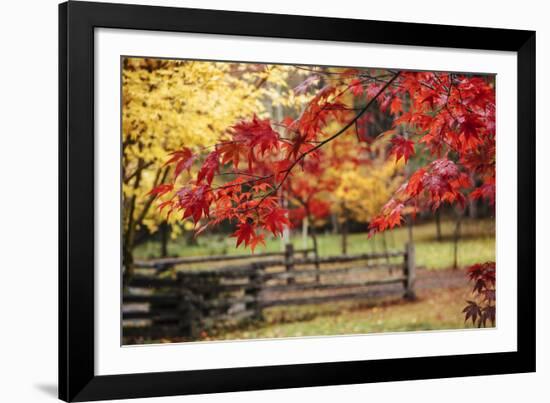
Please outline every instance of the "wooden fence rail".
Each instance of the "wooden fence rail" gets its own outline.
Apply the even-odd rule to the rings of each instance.
[[[237,260],[255,260],[276,257],[285,257],[288,253],[288,246],[292,247],[292,245],[288,245],[284,252],[268,252],[256,255],[252,254],[230,255],[195,256],[185,257],[164,258],[151,260],[137,260],[134,264],[135,268],[145,268],[154,269],[161,273],[170,269],[176,266],[187,265],[195,263],[202,263],[221,262]],[[297,254],[301,254],[305,260],[314,250],[310,248],[297,250],[290,253]]]
[[[309,257],[309,250],[294,252],[291,247],[282,254],[268,254],[269,258],[283,255],[281,259],[265,259],[265,255],[255,256],[256,260],[217,268],[199,269],[176,267],[182,264],[210,262],[213,257],[193,260],[186,258],[139,263],[140,267],[157,268],[156,276],[134,276],[126,284],[123,296],[123,336],[130,338],[140,337],[147,338],[180,337],[191,339],[196,338],[200,331],[229,323],[237,323],[244,319],[262,320],[263,309],[276,306],[314,304],[346,300],[359,300],[401,292],[405,298],[414,298],[415,261],[413,245],[407,245],[406,250],[383,253],[325,257]],[[158,278],[159,273],[176,268],[176,274],[169,278]],[[226,260],[236,260],[235,256]],[[296,254],[304,256],[299,259]]]

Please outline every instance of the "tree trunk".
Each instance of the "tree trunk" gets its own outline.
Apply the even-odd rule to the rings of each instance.
[[[124,270],[123,281],[127,281],[133,275],[134,267],[133,251],[135,243],[136,228],[142,223],[146,216],[149,209],[153,203],[155,196],[150,196],[139,215],[136,219],[136,197],[135,195],[130,198],[128,209],[128,215],[126,221],[126,231],[123,242],[123,264]],[[136,171],[133,189],[137,190],[140,184],[143,168],[145,165],[143,160],[138,161],[138,170]],[[153,186],[156,186],[165,180],[169,171],[169,167],[166,167],[163,173],[162,169],[158,169]]]
[[[477,205],[477,200],[469,200],[468,206],[469,208],[469,217],[473,219],[476,219],[478,215],[477,210],[478,212]]]
[[[413,237],[413,221],[411,216],[409,215],[407,218],[408,236],[408,241],[411,245],[414,242]]]
[[[348,213],[344,206],[343,213],[344,220],[341,226],[342,235],[341,240],[341,245],[342,253],[343,255],[347,255],[348,234]]]
[[[313,243],[313,248],[316,265],[318,265],[319,258],[318,245],[318,241],[316,232],[312,226],[310,232],[310,233]]]
[[[307,243],[308,234],[309,220],[307,216],[303,218],[302,223],[302,241],[303,249],[307,249],[308,247],[308,241]]]
[[[197,238],[195,235],[193,231],[186,231],[185,234],[185,242],[187,246],[195,246],[199,245]]]
[[[341,239],[342,243],[341,247],[343,256],[344,255],[347,255],[347,241],[348,231],[347,222],[344,222],[342,226],[342,237]]]
[[[126,281],[132,277],[134,269],[133,248],[134,248],[135,234],[136,228],[135,221],[136,197],[135,193],[130,199],[128,207],[126,233],[123,242],[123,268],[124,266],[123,280]],[[144,162],[141,158],[138,162],[138,166],[134,181],[133,189],[135,190],[139,188],[141,179],[142,167]]]
[[[388,247],[387,243],[386,232],[383,232],[382,235],[382,241],[383,249],[383,253],[386,254],[385,259],[388,264],[390,263],[390,258],[388,255]],[[393,270],[390,266],[389,270],[389,274],[391,275],[393,274]]]
[[[386,260],[389,264],[389,256],[387,256],[388,251],[388,247],[387,243],[386,234],[385,232],[382,233],[382,237],[383,253],[387,254],[386,255]]]
[[[440,209],[437,209],[435,213],[436,233],[436,238],[438,242],[442,242],[441,224]]]
[[[310,235],[312,239],[313,243],[313,244],[315,266],[316,271],[317,269],[318,271],[320,266],[319,263],[318,240],[315,228],[312,224],[310,230]],[[320,276],[318,273],[316,276],[316,282],[319,283],[320,281]]]
[[[373,254],[375,254],[377,250],[376,247],[376,235],[372,235],[372,236],[369,240],[368,238],[368,242],[370,242],[371,246],[371,250]]]
[[[469,217],[472,219],[476,219],[478,215],[478,200],[472,199],[470,199],[468,203],[468,209]],[[476,185],[476,181],[475,176],[471,173],[470,178],[473,184]]]
[[[454,270],[458,269],[458,244],[460,237],[460,233],[463,214],[461,211],[457,213],[457,218],[455,226],[454,239],[454,259],[453,268]]]
[[[282,232],[281,241],[281,250],[284,251],[286,250],[286,245],[290,243],[290,230],[288,225],[285,225]],[[280,198],[282,202],[283,207],[286,209],[288,208],[288,200],[281,188],[280,193]]]
[[[333,234],[337,234],[339,231],[339,229],[338,218],[336,214],[332,213],[331,216],[332,232]]]
[[[162,258],[167,257],[168,257],[168,246],[169,232],[169,228],[168,224],[164,223],[162,223],[160,227],[161,243],[161,247],[160,254]]]
[[[389,233],[390,243],[390,247],[393,249],[397,248],[396,247],[395,237],[394,234],[393,229],[391,229],[387,231]]]

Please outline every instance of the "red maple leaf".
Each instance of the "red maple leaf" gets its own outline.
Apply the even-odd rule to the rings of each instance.
[[[351,89],[354,96],[359,96],[363,94],[364,90],[362,83],[363,82],[359,79],[355,79],[351,81],[350,84],[349,88]]]
[[[372,220],[369,225],[369,238],[377,232],[382,232],[387,229],[391,229],[395,227],[400,225],[403,220],[402,214],[402,210],[405,208],[404,204],[396,200],[392,199],[382,208],[383,213]]]
[[[267,150],[278,150],[280,141],[278,133],[272,129],[270,119],[260,119],[255,115],[251,121],[243,121],[238,123],[232,127],[234,140],[248,146],[251,151],[256,147],[259,149],[259,154],[263,156]]]
[[[237,228],[231,237],[236,237],[237,241],[236,245],[238,248],[243,241],[245,246],[249,246],[248,245],[255,232],[254,230],[254,226],[247,222],[238,224]]]
[[[394,115],[398,114],[398,113],[402,112],[402,103],[401,98],[400,98],[397,96],[395,96],[392,100],[390,104],[390,113]]]
[[[197,178],[197,183],[200,183],[204,178],[210,186],[211,182],[212,183],[214,175],[219,171],[219,151],[212,151],[206,158],[201,168],[198,173]]]
[[[285,226],[289,226],[290,224],[288,217],[288,213],[285,209],[279,208],[274,208],[267,213],[264,217],[264,227],[271,232],[276,236],[283,233]]]
[[[283,146],[287,151],[288,155],[288,159],[297,159],[304,151],[303,149],[306,144],[306,136],[304,135],[298,134],[293,138],[291,143],[284,143]]]
[[[491,205],[495,205],[495,196],[496,188],[494,183],[488,182],[490,183],[485,183],[481,185],[481,186],[477,188],[470,194],[470,198],[473,200],[484,198],[488,200]]]
[[[253,254],[256,247],[259,244],[263,244],[261,245],[265,246],[265,242],[264,235],[262,234],[254,234],[249,243],[249,247],[250,247]]]
[[[165,162],[164,166],[171,164],[183,158],[189,158],[192,154],[191,150],[186,147],[185,147],[180,150],[174,151],[168,154],[171,156],[169,160]]]
[[[495,283],[495,279],[496,267],[495,262],[487,262],[483,263],[478,263],[471,266],[467,269],[467,273],[470,279],[475,282],[480,279],[486,282],[493,284]]]
[[[272,185],[266,182],[261,182],[252,186],[252,191],[258,193],[259,193],[265,192],[272,188]]]
[[[172,157],[164,164],[165,166],[177,162],[174,172],[174,181],[184,169],[185,170],[189,171],[194,161],[194,156],[189,148],[184,147],[183,149],[169,153]]]
[[[406,189],[407,193],[412,196],[416,196],[420,194],[424,188],[423,180],[426,174],[426,170],[423,168],[421,168],[412,175],[411,176],[407,184]]]
[[[162,212],[163,209],[169,206],[172,207],[174,203],[172,199],[165,201],[159,204],[158,207],[159,212]],[[171,208],[168,210],[170,211],[173,209]]]
[[[209,210],[212,199],[209,185],[201,185],[193,188],[182,188],[177,192],[179,208],[184,210],[183,218],[192,217],[196,225],[203,215],[209,217]]]
[[[495,306],[484,306],[486,307],[482,308],[482,312],[480,321],[483,326],[486,326],[486,320],[490,320],[493,325],[494,326],[496,318],[496,311]]]
[[[217,149],[222,159],[221,163],[224,164],[231,161],[235,169],[237,169],[242,155],[245,159],[248,152],[248,149],[242,144],[238,142],[234,141],[230,141],[221,144]]]
[[[390,151],[390,155],[392,154],[396,156],[396,163],[400,158],[404,158],[406,163],[412,154],[413,156],[415,152],[414,147],[414,142],[410,140],[406,139],[402,136],[396,136],[390,140],[393,145]]]
[[[148,194],[149,195],[157,196],[161,196],[173,190],[173,184],[160,184],[151,190]]]
[[[255,230],[255,226],[252,224],[247,222],[243,222],[238,224],[237,228],[231,237],[236,237],[237,239],[236,247],[238,248],[243,242],[245,246],[250,247],[253,252],[258,243],[265,244],[264,238],[263,234],[257,234]]]
[[[471,318],[473,324],[479,327],[484,326],[489,319],[494,326],[495,320],[495,311],[496,291],[495,287],[496,281],[496,267],[495,262],[486,262],[472,265],[467,269],[467,273],[470,279],[474,284],[472,293],[477,299],[477,301],[466,301],[468,305],[462,310],[465,315],[465,321]]]
[[[471,148],[475,148],[479,144],[480,138],[479,129],[485,127],[482,121],[476,114],[466,114],[463,118],[460,124],[460,128],[461,134],[466,145]]]
[[[465,313],[465,322],[467,322],[469,318],[471,318],[473,323],[475,324],[478,317],[481,316],[481,310],[477,303],[474,301],[467,301],[468,305],[464,308],[462,312]]]

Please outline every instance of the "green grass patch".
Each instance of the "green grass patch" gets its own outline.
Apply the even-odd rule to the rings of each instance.
[[[455,225],[453,221],[443,221],[441,225],[442,233],[442,241],[436,241],[436,227],[434,222],[415,224],[413,230],[413,236],[416,248],[416,257],[417,265],[432,269],[448,268],[452,266],[454,261],[454,249],[453,236]],[[495,227],[494,220],[482,219],[484,220],[466,220],[462,223],[461,238],[458,244],[458,266],[466,266],[474,263],[495,260]],[[235,248],[235,238],[231,238],[226,234],[207,234],[197,237],[195,245],[189,245],[184,238],[170,241],[168,245],[169,256],[195,256],[249,254],[250,250],[242,248]],[[353,233],[348,236],[348,254],[380,252],[386,247],[391,250],[403,250],[408,239],[407,228],[403,227],[375,236],[369,239],[366,233]],[[318,234],[319,250],[321,256],[331,256],[341,254],[342,248],[341,234]],[[160,246],[158,242],[148,242],[137,247],[134,255],[139,259],[146,259],[158,257]],[[256,254],[281,251],[283,247],[281,239],[267,238],[265,247],[257,247]],[[301,232],[297,231],[290,237],[295,249],[312,248],[312,241],[308,238],[304,244]]]
[[[352,303],[326,304],[291,308],[272,308],[264,311],[265,321],[231,330],[211,331],[202,335],[201,340],[225,340],[294,337],[392,332],[440,330],[472,328],[471,322],[465,323],[462,311],[466,299],[470,298],[470,288],[460,287],[458,288],[430,290],[419,294],[418,301],[410,302],[398,299],[371,302],[367,305]]]

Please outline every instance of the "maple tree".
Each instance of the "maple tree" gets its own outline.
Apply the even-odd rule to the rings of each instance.
[[[174,149],[166,165],[173,167],[170,175],[149,193],[160,200],[159,208],[166,211],[167,216],[180,212],[182,218],[191,220],[197,234],[222,222],[233,222],[237,247],[243,245],[252,249],[263,243],[267,232],[279,237],[292,218],[301,215],[321,215],[328,210],[319,194],[337,189],[340,181],[332,182],[323,179],[319,170],[351,162],[357,166],[371,165],[369,137],[361,130],[362,123],[374,107],[392,118],[392,127],[378,135],[377,139],[386,141],[386,158],[391,158],[394,164],[408,164],[414,158],[425,162],[407,170],[407,177],[378,210],[377,214],[369,213],[368,226],[371,235],[401,225],[407,214],[415,215],[421,209],[437,210],[443,203],[463,208],[468,200],[484,198],[493,206],[495,202],[495,92],[493,77],[459,73],[400,71],[376,69],[318,69],[296,66],[309,74],[294,90],[296,96],[309,94],[299,115],[278,120],[253,114],[226,127],[209,151],[190,146]],[[350,152],[331,158],[330,150],[342,139],[356,138],[355,145],[347,148]],[[283,201],[293,197],[302,206],[291,214]],[[317,180],[307,180],[307,175],[314,176]],[[195,163],[199,170],[191,172]],[[182,181],[181,174],[189,172]]]

